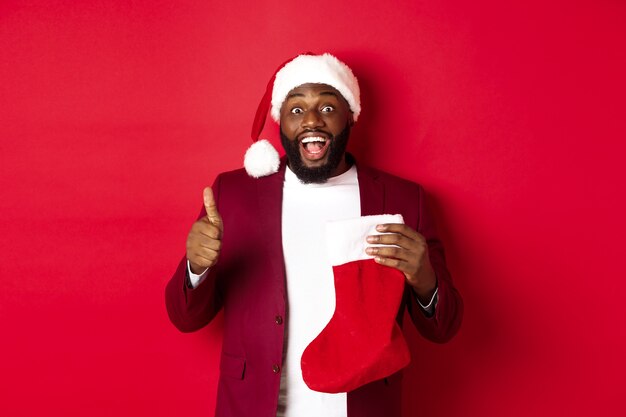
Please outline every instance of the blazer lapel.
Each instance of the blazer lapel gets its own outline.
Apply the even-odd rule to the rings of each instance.
[[[271,265],[273,278],[279,281],[278,287],[282,289],[283,297],[287,297],[284,290],[284,279],[285,273],[282,246],[282,208],[283,186],[286,163],[283,157],[278,173],[256,179],[257,187],[258,212],[259,216],[258,221],[266,247],[268,257],[268,261]]]
[[[361,209],[361,216],[371,215],[384,214],[385,210],[384,202],[385,192],[383,184],[378,179],[378,173],[370,168],[357,165],[357,173],[359,185]]]

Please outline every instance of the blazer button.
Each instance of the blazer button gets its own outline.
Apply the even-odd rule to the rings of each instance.
[[[272,364],[272,369],[273,373],[277,374],[278,373],[280,372],[280,366],[276,364],[274,364],[273,366]]]
[[[277,325],[281,325],[283,323],[283,319],[282,316],[278,315],[276,316],[275,317],[275,322]]]

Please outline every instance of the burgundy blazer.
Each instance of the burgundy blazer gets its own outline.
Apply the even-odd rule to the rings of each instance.
[[[215,417],[276,417],[282,360],[284,327],[288,309],[281,232],[282,191],[285,172],[284,158],[278,173],[257,179],[252,178],[242,169],[221,174],[216,178],[213,188],[218,209],[223,219],[224,231],[219,262],[211,269],[206,279],[195,289],[188,288],[186,278],[186,261],[184,257],[165,289],[166,306],[171,321],[182,332],[192,332],[208,324],[220,310],[224,308],[224,329]],[[419,185],[367,167],[357,164],[362,215],[402,213],[404,221],[427,238],[430,259],[438,278],[438,302],[434,316],[427,319],[407,285],[398,316],[400,324],[406,308],[420,335],[434,342],[445,343],[457,332],[462,320],[463,302],[453,283],[446,267],[442,245],[435,235],[434,225],[425,208],[423,190]],[[401,371],[389,377],[366,385],[347,394],[348,417],[401,417]],[[200,216],[206,215],[203,208]]]

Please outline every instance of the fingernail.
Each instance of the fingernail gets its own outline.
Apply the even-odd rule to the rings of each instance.
[[[376,228],[377,231],[383,231],[385,230],[385,226],[383,225],[377,225]]]
[[[377,253],[377,249],[375,248],[368,247],[367,249],[366,247],[366,253],[369,255],[373,255]]]
[[[378,237],[376,236],[368,236],[367,238],[367,242],[372,243],[376,243],[378,241]]]

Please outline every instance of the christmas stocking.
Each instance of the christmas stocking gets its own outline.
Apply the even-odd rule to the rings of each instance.
[[[328,223],[326,230],[326,243],[334,274],[336,301],[335,311],[330,321],[317,337],[306,348],[301,359],[302,376],[305,382],[312,390],[329,393],[348,392],[370,382],[389,376],[410,363],[410,355],[400,328],[396,321],[405,283],[404,274],[393,268],[378,264],[364,251],[367,246],[366,236],[380,234],[375,229],[376,225],[384,223],[403,223],[402,215],[378,215]]]

